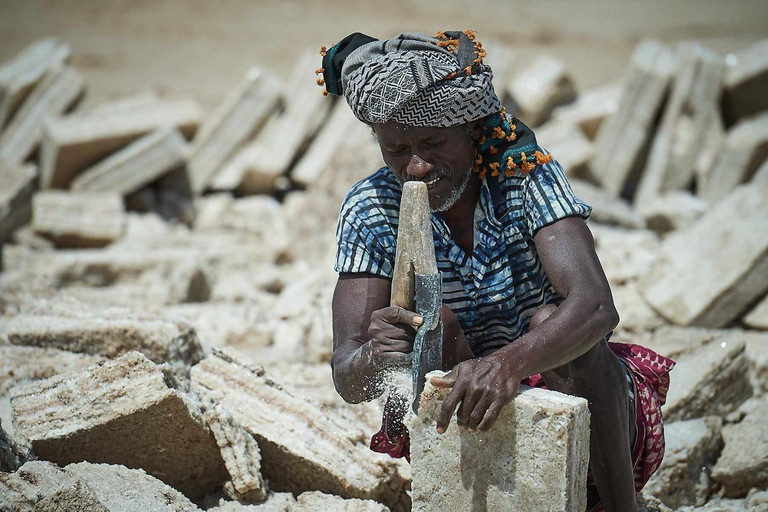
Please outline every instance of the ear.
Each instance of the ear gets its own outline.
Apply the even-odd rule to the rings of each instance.
[[[482,118],[468,123],[468,132],[473,141],[477,141],[481,138],[484,124],[485,124],[485,118]]]

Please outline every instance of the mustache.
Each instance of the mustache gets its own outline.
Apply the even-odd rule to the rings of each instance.
[[[408,174],[405,181],[419,181],[428,182],[436,179],[443,178],[451,176],[451,171],[446,168],[441,168],[433,170],[426,175],[422,177],[415,176]]]

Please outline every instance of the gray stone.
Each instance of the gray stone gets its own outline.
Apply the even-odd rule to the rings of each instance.
[[[749,375],[752,386],[757,393],[768,392],[768,333],[749,331],[741,331],[741,335],[745,341],[746,347],[745,353],[748,361],[749,371]]]
[[[124,196],[136,191],[160,178],[164,175],[184,164],[187,154],[187,144],[180,132],[174,128],[162,127],[135,141],[94,166],[86,170],[72,181],[70,188],[74,191],[105,192],[114,192]]]
[[[701,174],[697,183],[697,194],[713,205],[727,196],[737,185],[750,181],[760,166],[768,156],[768,111],[741,120],[728,132],[718,156],[711,167]]]
[[[765,93],[768,88],[768,39],[764,39],[751,46],[730,54],[726,58],[727,67],[724,78],[723,102],[723,113],[727,123],[732,124],[740,119],[768,109],[768,100]]]
[[[202,116],[200,108],[196,102],[190,100],[178,101],[166,101],[131,109],[120,109],[99,113],[72,115],[57,119],[49,119],[46,123],[42,145],[40,164],[41,171],[40,180],[41,188],[66,188],[78,174],[137,139],[163,126],[177,127],[187,138],[193,137]]]
[[[756,329],[768,330],[768,296],[762,300],[744,317],[743,321],[746,326]]]
[[[709,495],[711,483],[710,478],[711,470],[720,453],[723,445],[721,434],[722,420],[717,417],[707,417],[698,419],[668,423],[664,425],[665,445],[664,457],[660,467],[647,483],[644,491],[660,499],[668,506],[674,509],[687,505],[701,506],[705,503]]]
[[[684,229],[690,226],[709,209],[707,203],[703,200],[686,191],[670,191],[643,203],[640,209],[649,229],[653,230],[661,236],[673,231]]]
[[[8,473],[16,471],[22,465],[27,461],[29,454],[19,447],[12,437],[5,432],[1,420],[0,423],[0,473]]]
[[[625,200],[611,195],[589,183],[578,179],[568,179],[576,196],[591,206],[593,210],[589,219],[600,224],[613,225],[635,229],[645,229],[645,222],[642,216]]]
[[[288,512],[389,512],[389,508],[382,504],[372,500],[348,499],[316,491],[305,492],[298,496],[297,503],[290,508]]]
[[[621,88],[620,84],[611,84],[580,92],[573,103],[555,108],[551,114],[554,121],[566,124],[577,124],[588,139],[594,140],[599,128],[603,121],[618,111]]]
[[[640,43],[636,48],[628,71],[624,78],[618,112],[602,123],[596,137],[595,156],[592,162],[591,169],[602,186],[611,194],[632,198],[647,154],[651,136],[657,116],[666,96],[674,64],[673,54],[667,47],[655,41],[646,40]]]
[[[752,178],[751,183],[758,186],[763,186],[768,187],[768,158],[763,163],[758,169]]]
[[[267,119],[278,107],[280,83],[278,79],[266,71],[252,67],[238,85],[210,117],[204,122],[194,140],[188,166],[194,192],[199,193],[206,188],[212,176],[221,169],[222,165],[256,133],[261,129]]]
[[[546,121],[550,116],[555,107],[572,102],[577,98],[574,83],[563,62],[551,56],[544,55],[530,61],[522,70],[514,74],[505,91],[510,95],[515,106],[516,116],[529,125],[536,126]]]
[[[748,412],[743,420],[736,424],[728,424],[723,427],[723,436],[725,447],[712,472],[713,479],[722,484],[725,497],[745,497],[751,488],[768,489],[768,397],[754,398],[741,407]]]
[[[585,489],[589,454],[589,412],[586,400],[541,389],[523,388],[516,398],[505,406],[493,427],[486,432],[460,431],[456,425],[455,414],[445,434],[437,434],[436,422],[443,401],[449,390],[433,387],[429,381],[430,375],[444,375],[441,371],[427,375],[427,383],[419,404],[419,416],[411,415],[407,420],[411,437],[412,495],[414,511],[503,510],[570,511],[584,512],[586,505]]]
[[[32,200],[33,228],[36,233],[52,240],[57,247],[101,247],[109,244],[120,238],[125,227],[125,214],[121,196],[114,193],[88,192],[44,191],[35,195]]]
[[[32,216],[32,198],[37,171],[35,165],[11,166],[0,160],[0,245],[9,240],[14,231],[31,220]]]
[[[79,354],[53,348],[47,348],[11,345],[0,345],[0,396],[5,395],[14,385],[27,381],[45,379],[57,374],[73,370],[80,369],[103,359],[102,357],[85,354]],[[4,342],[6,326],[0,328],[0,343]],[[8,318],[1,317],[3,322],[7,322]]]
[[[662,245],[661,257],[641,281],[644,297],[656,311],[673,323],[706,327],[720,327],[728,325],[745,313],[745,309],[768,291],[768,222],[768,203],[765,199],[767,188],[747,185],[739,187],[695,222],[689,229],[676,232],[667,237]]]

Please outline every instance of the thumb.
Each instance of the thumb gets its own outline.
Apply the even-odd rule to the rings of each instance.
[[[434,376],[430,378],[430,383],[434,386],[438,388],[452,388],[456,381],[457,373],[455,369],[441,377]]]

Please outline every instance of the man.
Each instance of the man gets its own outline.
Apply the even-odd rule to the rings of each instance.
[[[484,51],[472,32],[442,32],[436,37],[405,33],[385,42],[356,33],[323,53],[323,78],[317,81],[333,94],[343,94],[356,116],[374,129],[386,166],[354,186],[347,194],[339,216],[337,270],[340,274],[333,301],[334,330],[333,375],[337,390],[346,401],[354,403],[375,398],[383,392],[378,384],[385,369],[407,362],[420,317],[399,307],[388,307],[402,182],[421,179],[428,187],[438,269],[443,273],[444,367],[452,372],[432,384],[452,388],[443,405],[437,428],[444,432],[455,410],[459,427],[471,431],[491,428],[501,409],[514,397],[521,381],[587,398],[592,416],[591,427],[589,510],[635,511],[635,495],[662,461],[663,441],[660,413],[673,363],[639,346],[610,344],[606,340],[619,321],[609,286],[595,252],[593,238],[585,223],[591,208],[575,197],[559,165],[537,145],[532,131],[505,113],[493,90],[491,69],[482,63]],[[397,422],[397,412],[387,408],[382,431],[373,439],[372,449],[407,457],[407,430]]]

